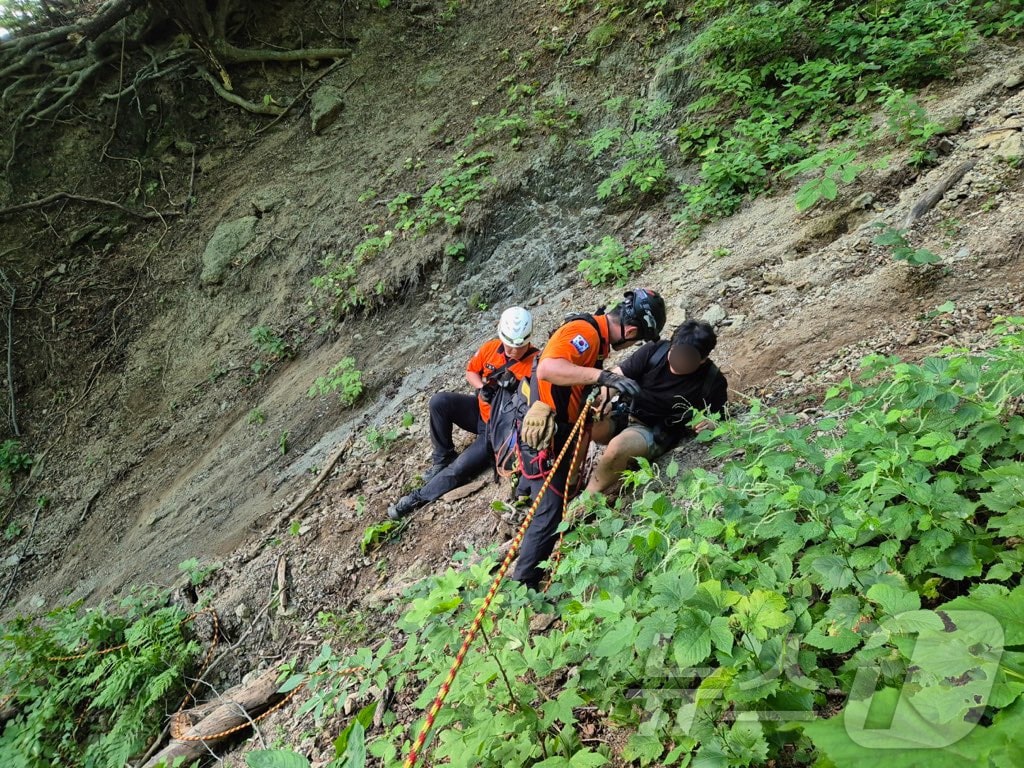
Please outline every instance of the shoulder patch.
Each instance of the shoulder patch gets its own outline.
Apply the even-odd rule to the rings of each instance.
[[[589,343],[582,334],[577,334],[570,342],[573,347],[581,354],[587,351],[590,347]]]

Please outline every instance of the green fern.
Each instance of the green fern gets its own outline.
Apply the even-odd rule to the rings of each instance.
[[[86,610],[77,604],[39,618],[20,618],[0,627],[0,699],[12,694],[17,713],[0,734],[0,765],[13,768],[39,768],[52,765],[79,765],[85,768],[120,768],[133,756],[138,755],[159,732],[163,715],[184,692],[184,672],[201,651],[199,644],[189,638],[182,610],[163,605],[163,599],[149,593],[124,601],[122,616],[103,608]],[[127,647],[98,657],[95,652],[121,644]]]

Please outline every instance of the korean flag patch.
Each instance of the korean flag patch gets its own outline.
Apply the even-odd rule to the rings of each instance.
[[[582,334],[577,334],[570,342],[573,347],[581,354],[587,351],[590,346],[589,344]]]

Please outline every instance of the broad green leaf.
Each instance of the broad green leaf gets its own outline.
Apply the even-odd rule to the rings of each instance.
[[[638,649],[646,649],[653,648],[660,644],[661,640],[672,636],[676,630],[677,619],[675,611],[664,608],[659,608],[639,621],[636,642]]]
[[[623,752],[623,757],[628,761],[639,761],[642,766],[648,765],[661,757],[665,748],[660,738],[652,734],[634,733],[627,742]]]
[[[734,639],[728,618],[721,616],[717,616],[712,619],[709,629],[709,636],[715,648],[726,653],[730,653],[733,647]]]
[[[907,242],[901,230],[892,229],[888,229],[877,235],[872,241],[875,245],[890,246],[905,246]]]
[[[560,721],[564,724],[570,726],[574,724],[576,719],[572,709],[581,706],[585,703],[574,688],[566,688],[556,698],[544,702],[540,709],[544,714],[542,725],[546,728],[556,721]]]
[[[821,188],[823,179],[816,179],[807,182],[800,187],[795,197],[795,204],[798,210],[805,210],[816,204],[823,197]]]
[[[707,659],[711,652],[711,637],[707,628],[695,627],[681,632],[673,639],[672,646],[673,658],[678,666],[684,670],[693,667]]]
[[[301,673],[294,674],[287,678],[281,685],[278,690],[279,693],[286,693],[296,688],[306,680],[306,675]]]
[[[653,595],[650,600],[650,604],[656,607],[662,607],[672,609],[677,609],[696,594],[697,582],[692,572],[684,570],[675,570],[657,574],[651,580],[651,587],[653,591]]]
[[[637,626],[636,620],[631,616],[625,616],[613,624],[598,640],[593,649],[594,656],[601,658],[607,658],[624,652],[633,650],[635,646],[635,638]]]
[[[353,739],[364,742],[363,733],[371,726],[378,704],[374,702],[361,708],[355,717],[334,741],[335,755],[341,757],[347,753],[352,754],[349,746],[353,744]],[[365,752],[365,743],[362,748]]]
[[[973,577],[980,576],[982,571],[982,563],[975,553],[975,549],[972,542],[963,542],[942,552],[935,559],[935,563],[929,570],[947,578],[957,580]]]
[[[833,555],[825,555],[815,559],[811,565],[812,570],[819,575],[819,582],[824,589],[831,591],[845,589],[853,583],[854,575],[852,570],[843,559]]]
[[[725,740],[731,754],[733,764],[742,766],[753,765],[763,765],[768,757],[768,744],[765,739],[762,726],[757,720],[740,719],[736,721],[726,735]]]
[[[778,629],[787,625],[790,621],[789,617],[784,613],[786,606],[785,598],[777,593],[756,589],[750,595],[741,597],[737,603],[734,610],[738,618],[740,627],[746,632],[761,640],[766,639],[771,629]]]
[[[600,754],[585,749],[577,752],[571,757],[568,764],[570,768],[597,768],[604,765],[608,762],[607,758]]]
[[[940,607],[945,610],[982,611],[994,617],[999,623],[1005,634],[1004,642],[1006,646],[1015,646],[1024,645],[1024,586],[1018,586],[1006,596],[997,595],[979,596],[974,595],[956,598]]]
[[[879,604],[883,611],[890,615],[895,616],[907,611],[914,611],[920,609],[920,596],[914,591],[907,589],[902,589],[883,583],[877,583],[868,588],[867,595],[868,599]]]
[[[621,596],[604,594],[601,599],[591,602],[590,607],[595,617],[612,620],[616,620],[622,615],[625,610],[625,603]]]
[[[995,722],[991,727],[978,726],[969,721],[953,725],[932,723],[921,717],[895,689],[884,688],[866,700],[848,702],[842,713],[826,720],[819,720],[802,726],[804,733],[809,736],[820,754],[826,756],[832,765],[848,768],[878,768],[883,755],[885,768],[922,768],[926,766],[949,766],[988,765],[994,757],[1012,754],[1024,754],[1019,748],[1019,725],[1016,720]],[[1015,765],[1004,758],[995,760],[995,765]]]

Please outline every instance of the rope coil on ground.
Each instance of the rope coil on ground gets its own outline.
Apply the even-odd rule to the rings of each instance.
[[[541,500],[548,489],[556,470],[568,451],[569,446],[581,431],[589,413],[590,399],[582,409],[567,439],[547,475],[523,522],[520,526],[481,606],[466,632],[463,642],[435,699],[427,713],[425,721],[413,746],[406,757],[403,768],[411,768],[415,766],[438,713],[443,705],[452,684],[482,623],[484,617],[522,543],[526,531],[532,521]]]

